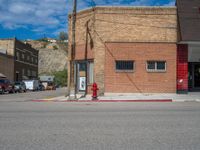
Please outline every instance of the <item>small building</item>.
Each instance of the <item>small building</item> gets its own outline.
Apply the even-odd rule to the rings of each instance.
[[[7,77],[10,81],[14,81],[14,57],[12,56],[10,56],[6,54],[0,52],[0,73],[1,77]]]
[[[56,43],[58,41],[56,40],[57,39],[47,38],[48,42],[52,43]]]
[[[76,23],[76,50],[73,56],[75,61],[75,67],[69,69],[69,78],[68,85],[72,79],[75,83],[75,88],[77,92],[85,92],[87,88],[89,93],[93,82],[95,82],[99,85],[99,94],[114,93],[176,93],[177,89],[177,7],[97,7],[81,11],[77,14]],[[72,59],[71,51],[72,41],[72,16],[69,14],[69,63]],[[72,76],[70,76],[71,69],[74,69]]]
[[[200,91],[200,1],[198,0],[192,0],[194,1],[186,0],[177,0],[177,4],[176,2],[178,13],[178,26],[179,30],[178,35],[178,40],[177,61],[177,89],[179,93],[186,93],[189,91]]]
[[[27,43],[23,43],[15,38],[13,39],[0,39],[0,49],[3,49],[3,53],[1,50],[0,53],[0,73],[1,73],[7,76],[8,79],[12,81],[20,81],[26,79],[34,79],[38,78],[38,50],[35,49],[31,47],[32,46]]]

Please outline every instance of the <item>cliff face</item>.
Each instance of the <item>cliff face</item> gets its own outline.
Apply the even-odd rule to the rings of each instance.
[[[56,71],[61,71],[65,69],[67,69],[67,43],[56,42],[56,43],[45,42],[37,41],[29,41],[27,42],[33,46],[31,47],[33,47],[39,50],[39,74],[49,74]]]

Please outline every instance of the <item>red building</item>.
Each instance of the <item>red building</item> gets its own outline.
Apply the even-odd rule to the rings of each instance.
[[[180,93],[186,93],[189,91],[200,91],[200,1],[198,0],[177,0],[176,6],[177,4],[178,18],[178,27],[179,31],[178,38],[177,62],[177,92]]]

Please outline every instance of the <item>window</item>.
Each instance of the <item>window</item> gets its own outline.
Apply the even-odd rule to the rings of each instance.
[[[79,63],[79,71],[85,71],[86,69],[86,63]]]
[[[22,60],[26,59],[25,58],[25,55],[23,53],[22,55]]]
[[[161,72],[166,71],[166,61],[147,61],[147,71],[154,72]]]
[[[22,75],[25,76],[25,69],[23,67],[22,71]]]
[[[32,76],[35,77],[36,77],[36,71],[32,71]]]
[[[19,52],[16,52],[16,60],[20,60],[20,56]]]
[[[91,84],[94,82],[93,74],[94,70],[93,67],[94,69],[94,63],[92,62],[88,62],[88,77],[89,75],[88,79],[88,83]]]
[[[28,54],[27,59],[28,62],[30,60],[30,56]]]
[[[116,61],[116,70],[119,71],[133,71],[134,69],[134,61],[130,61],[120,60],[121,61]]]
[[[28,73],[29,78],[31,75],[31,71],[30,70],[27,71]]]

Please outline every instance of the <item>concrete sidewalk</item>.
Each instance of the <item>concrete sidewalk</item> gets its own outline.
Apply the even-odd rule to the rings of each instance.
[[[190,92],[192,93],[184,94],[147,94],[142,93],[126,94],[114,94],[108,93],[104,95],[106,96],[99,96],[98,98],[99,102],[149,102],[147,101],[152,102],[167,102],[171,101],[176,102],[191,102],[193,101],[200,102],[200,92]],[[32,100],[35,101],[41,102],[44,101],[50,101],[61,102],[65,102],[69,101],[68,98],[69,97],[62,96],[58,96],[60,97],[56,97],[48,99]],[[86,97],[80,98],[78,97],[81,97],[81,95],[76,96],[80,99],[78,99],[78,101],[83,102],[88,102],[92,100],[91,95],[87,95]]]

